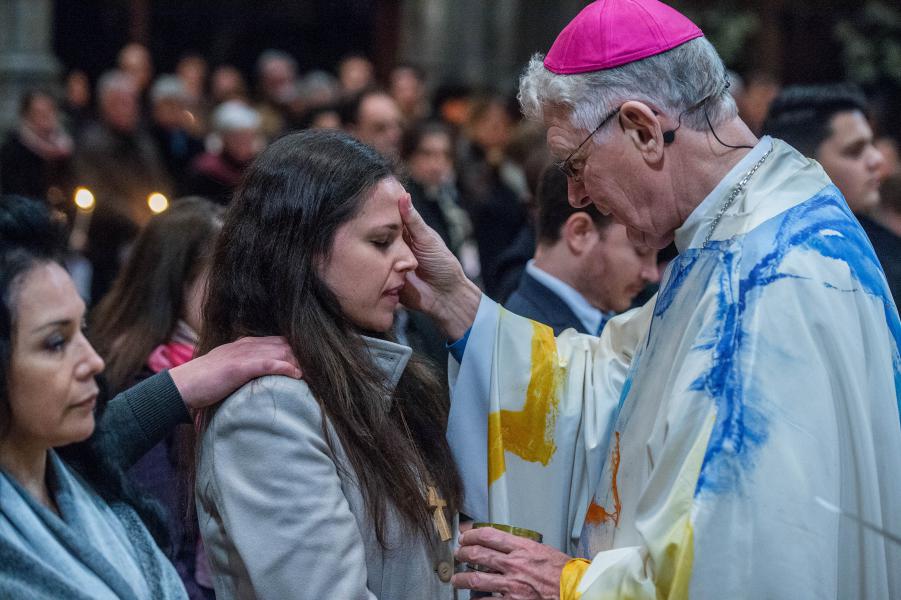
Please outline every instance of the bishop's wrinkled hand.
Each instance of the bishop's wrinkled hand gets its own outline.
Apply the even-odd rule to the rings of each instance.
[[[454,587],[501,594],[501,598],[509,600],[558,600],[560,596],[560,579],[564,567],[571,557],[550,546],[490,528],[480,528],[467,531],[460,536],[460,547],[454,556],[461,562],[479,565],[494,572],[471,571],[455,574],[451,580]]]

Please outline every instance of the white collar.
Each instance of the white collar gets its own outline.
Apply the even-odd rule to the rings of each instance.
[[[727,195],[744,174],[754,166],[772,146],[773,142],[771,136],[764,136],[758,142],[721,180],[697,207],[691,212],[682,225],[674,231],[676,247],[680,253],[689,248],[700,246],[704,240],[719,208]]]

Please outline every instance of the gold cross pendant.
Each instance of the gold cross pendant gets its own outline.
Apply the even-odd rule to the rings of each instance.
[[[433,518],[436,529],[442,542],[449,541],[452,537],[451,529],[446,519],[444,510],[447,504],[439,495],[435,486],[427,486],[429,507],[433,510]]]

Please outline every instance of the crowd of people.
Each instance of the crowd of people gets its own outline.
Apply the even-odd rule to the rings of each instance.
[[[416,65],[398,64],[381,83],[365,56],[347,56],[334,70],[300,74],[291,55],[270,49],[259,57],[252,87],[237,69],[186,54],[171,74],[156,75],[148,48],[130,43],[92,89],[84,72],[69,72],[62,97],[39,88],[22,95],[19,120],[0,148],[0,559],[0,596],[46,598],[317,598],[452,599],[470,592],[508,598],[901,597],[901,395],[901,330],[895,300],[901,292],[901,174],[896,141],[879,133],[862,91],[848,83],[793,86],[730,73],[696,25],[657,0],[637,0],[614,10],[591,2],[523,72],[517,102],[496,92],[437,86]],[[543,543],[491,527],[470,528],[473,521],[540,532]]]

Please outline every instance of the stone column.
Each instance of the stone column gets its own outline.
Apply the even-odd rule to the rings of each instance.
[[[8,128],[16,121],[19,98],[26,89],[36,86],[56,87],[60,65],[52,53],[52,0],[0,0],[0,131]]]

